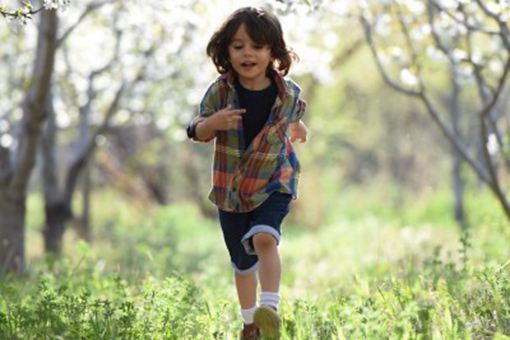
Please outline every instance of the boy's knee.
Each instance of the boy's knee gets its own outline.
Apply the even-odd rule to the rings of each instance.
[[[255,248],[258,249],[262,249],[271,248],[275,246],[276,246],[277,242],[275,238],[272,234],[263,232],[259,233],[258,233],[253,236],[253,243]]]

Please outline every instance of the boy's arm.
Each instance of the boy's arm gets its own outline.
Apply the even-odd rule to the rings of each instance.
[[[207,142],[215,138],[216,134],[216,130],[212,128],[210,122],[209,117],[207,118],[203,118],[199,121],[196,124],[196,138],[197,140]]]
[[[209,117],[199,116],[192,120],[189,125],[187,129],[188,137],[196,142],[208,142],[215,138],[216,134],[216,131],[210,128],[210,124],[207,123]]]
[[[245,109],[232,109],[231,105],[228,105],[227,107],[218,111],[207,117],[201,116],[197,117],[190,123],[189,132],[188,134],[192,140],[202,142],[208,142],[216,137],[216,131],[224,131],[237,128],[238,121],[242,119],[241,114],[245,112]]]

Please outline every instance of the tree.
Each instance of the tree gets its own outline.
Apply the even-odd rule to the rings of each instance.
[[[510,220],[510,206],[503,187],[501,171],[508,170],[510,145],[502,138],[509,130],[508,124],[502,119],[501,100],[510,68],[510,36],[506,17],[510,11],[508,4],[487,4],[479,0],[473,3],[462,1],[409,1],[390,0],[382,2],[373,1],[360,7],[361,21],[367,41],[380,73],[387,84],[399,92],[419,100],[442,133],[452,145],[457,156],[461,158],[494,193],[506,215]],[[429,75],[434,67],[444,69],[445,65],[452,87],[446,108],[440,106],[440,86]],[[470,113],[462,115],[469,132],[461,131],[460,97],[463,90],[468,104],[461,109]],[[454,173],[458,171],[459,159],[455,159]],[[394,73],[400,73],[400,81],[395,79]],[[481,157],[477,157],[474,150],[480,150]],[[479,100],[474,99],[473,92],[478,94]],[[382,42],[375,42],[378,36]],[[470,83],[473,88],[468,92]],[[387,36],[386,41],[380,36]],[[426,58],[428,53],[433,58]],[[498,168],[498,163],[505,165]]]
[[[56,11],[43,11],[40,18],[33,73],[30,80],[30,87],[26,90],[22,106],[23,114],[16,149],[0,146],[3,167],[0,177],[0,238],[2,245],[0,249],[0,265],[3,271],[22,273],[25,269],[24,248],[25,222],[25,210],[28,182],[35,163],[37,150],[40,144],[43,126],[49,116],[50,118],[43,145],[51,147],[52,137],[48,136],[54,118],[52,83],[56,53],[63,41],[76,26],[72,24],[62,37],[58,37],[58,19]],[[46,169],[52,169],[51,161],[46,163]],[[90,12],[97,3],[87,7]],[[49,183],[54,179],[49,176]],[[50,198],[48,191],[54,192],[50,189],[46,192]],[[82,21],[83,15],[78,21]],[[45,188],[53,188],[49,185]]]
[[[127,5],[115,0],[106,0],[101,2],[93,2],[86,6],[79,20],[65,32],[60,40],[68,39],[68,30],[73,30],[85,17],[105,4],[117,3],[105,9],[104,13],[98,12],[92,19],[98,19],[104,16],[112,17],[113,12],[113,20],[104,21],[104,25],[100,25],[92,20],[84,30],[91,29],[111,30],[113,39],[109,39],[112,51],[110,59],[96,66],[75,65],[70,59],[83,52],[79,49],[62,43],[64,60],[66,67],[65,72],[58,72],[53,87],[58,94],[52,100],[65,100],[65,109],[55,110],[52,104],[45,132],[45,137],[41,145],[43,158],[43,179],[46,221],[43,231],[46,251],[57,253],[61,252],[63,235],[69,222],[74,216],[72,205],[79,179],[82,178],[98,146],[99,136],[108,136],[120,125],[128,125],[132,123],[115,124],[114,119],[117,112],[127,110],[138,105],[130,105],[130,100],[143,102],[153,89],[172,79],[173,75],[163,73],[159,68],[155,78],[155,58],[164,60],[166,43],[171,38],[163,22],[154,21],[150,29],[142,28],[147,38],[134,44],[142,29],[139,25],[129,26],[128,11],[136,12],[139,8],[135,5]],[[56,142],[57,136],[65,133],[72,140],[73,156],[68,166],[56,156],[58,146]],[[55,120],[56,114],[67,114],[78,110],[77,130],[73,132],[58,128]],[[87,224],[78,224],[79,235],[90,242],[92,234]],[[160,189],[148,179],[144,179],[147,189],[156,192],[155,198],[159,199]],[[175,53],[178,57],[180,50],[189,45],[190,39],[183,39]],[[85,211],[83,219],[88,221],[88,196],[84,196]],[[81,79],[87,85],[81,88],[68,79]],[[97,85],[106,80],[111,84],[116,84],[116,91],[111,91],[112,86]],[[177,16],[173,13],[160,13],[161,20],[169,19],[162,14]],[[143,177],[149,172],[146,165],[145,170],[138,176]],[[143,92],[137,91],[138,87],[147,89]],[[135,65],[129,64],[128,60],[135,60]],[[151,4],[146,3],[142,6],[151,8]],[[193,29],[189,27],[186,31],[188,35]],[[162,7],[158,6],[155,10],[162,11]],[[133,144],[133,137],[127,139]],[[175,4],[173,10],[179,9]],[[140,25],[147,26],[143,21]],[[73,44],[78,47],[83,44]],[[74,40],[81,38],[76,36]]]
[[[34,165],[42,126],[48,114],[46,105],[47,99],[50,94],[50,86],[53,73],[57,41],[58,17],[56,11],[46,11],[41,14],[38,29],[38,37],[30,88],[26,90],[22,106],[23,114],[18,144],[15,154],[11,156],[11,150],[0,145],[0,161],[1,166],[0,177],[0,270],[21,273],[25,271],[25,257],[24,253],[25,235],[25,215],[27,188],[30,175]]]
[[[48,112],[48,117],[41,144],[41,149],[43,164],[42,173],[45,207],[45,224],[43,231],[45,250],[57,254],[61,252],[62,238],[65,231],[67,222],[72,218],[72,202],[79,178],[85,169],[96,147],[96,139],[103,132],[116,111],[126,86],[121,82],[104,116],[104,122],[90,135],[90,119],[92,103],[97,95],[97,91],[94,88],[94,79],[110,68],[118,60],[118,42],[122,33],[117,31],[115,35],[117,40],[115,51],[111,60],[107,62],[104,66],[92,71],[88,77],[89,83],[86,90],[87,100],[83,105],[76,105],[79,109],[81,122],[79,126],[80,133],[78,137],[76,155],[65,172],[64,180],[59,180],[58,161],[56,155],[58,129],[56,122],[56,112],[53,104],[55,88],[54,82],[47,102]],[[101,7],[114,1],[93,2],[87,5],[77,21],[64,32],[59,40],[58,48],[64,46],[65,41],[81,22],[90,14]],[[90,237],[86,230],[81,234],[86,238]],[[68,72],[66,76],[73,77]]]

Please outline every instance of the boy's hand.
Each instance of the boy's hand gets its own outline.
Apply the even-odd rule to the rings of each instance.
[[[293,142],[298,141],[304,144],[307,140],[308,134],[308,129],[305,124],[301,121],[289,124],[289,138],[291,143],[295,143]]]
[[[207,123],[212,130],[218,131],[222,131],[231,129],[235,129],[237,127],[238,123],[242,118],[242,114],[247,111],[244,109],[232,109],[232,106],[230,104],[226,107],[218,111],[212,115],[207,119]]]

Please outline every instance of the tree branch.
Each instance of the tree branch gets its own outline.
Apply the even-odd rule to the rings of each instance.
[[[463,25],[466,29],[470,29],[474,31],[480,32],[491,36],[496,36],[500,35],[500,31],[491,30],[484,27],[475,26],[470,24],[466,21],[464,21],[458,18],[450,11],[442,6],[435,0],[429,0],[431,1],[427,5],[431,4],[439,10],[439,11],[444,13],[453,20],[457,23]]]
[[[79,176],[79,175],[84,168],[88,160],[97,146],[97,137],[105,132],[108,126],[112,117],[117,110],[121,98],[126,88],[126,84],[124,81],[117,91],[114,98],[110,104],[102,124],[95,132],[85,147],[75,160],[71,166],[66,177],[66,194],[65,192],[66,201],[70,202],[76,186]]]
[[[88,4],[83,12],[75,23],[69,27],[67,29],[57,41],[57,48],[59,48],[62,44],[68,37],[79,25],[86,17],[94,11],[103,6],[107,4],[113,3],[119,1],[117,0],[106,0],[104,1]]]
[[[509,29],[505,20],[495,13],[489,10],[487,6],[480,0],[475,0],[478,5],[483,11],[486,15],[495,20],[498,25],[500,29],[499,34],[502,39],[503,42],[508,51],[510,51],[510,36]]]
[[[421,82],[422,86],[419,91],[410,90],[403,87],[398,84],[388,76],[386,71],[383,67],[373,41],[371,26],[367,19],[366,15],[362,14],[361,19],[364,29],[366,38],[371,51],[376,61],[379,70],[385,82],[398,91],[407,95],[419,98],[425,106],[427,110],[443,134],[452,144],[459,153],[466,161],[478,174],[485,182],[490,183],[490,179],[487,174],[484,168],[471,157],[468,152],[466,147],[455,135],[441,119],[438,109],[433,104],[429,97],[427,96],[423,82]]]
[[[410,96],[416,97],[420,97],[420,93],[421,92],[406,88],[402,86],[390,76],[382,64],[379,54],[375,46],[373,39],[372,26],[367,19],[366,15],[362,14],[360,18],[361,22],[363,26],[366,39],[371,52],[376,62],[376,65],[385,82],[391,87],[396,90]]]
[[[40,7],[39,9],[35,10],[29,5],[26,6],[21,8],[17,10],[9,10],[2,6],[0,6],[0,14],[5,17],[11,17],[15,18],[22,17],[26,19],[31,19],[31,16],[38,13],[44,9],[44,7]]]

